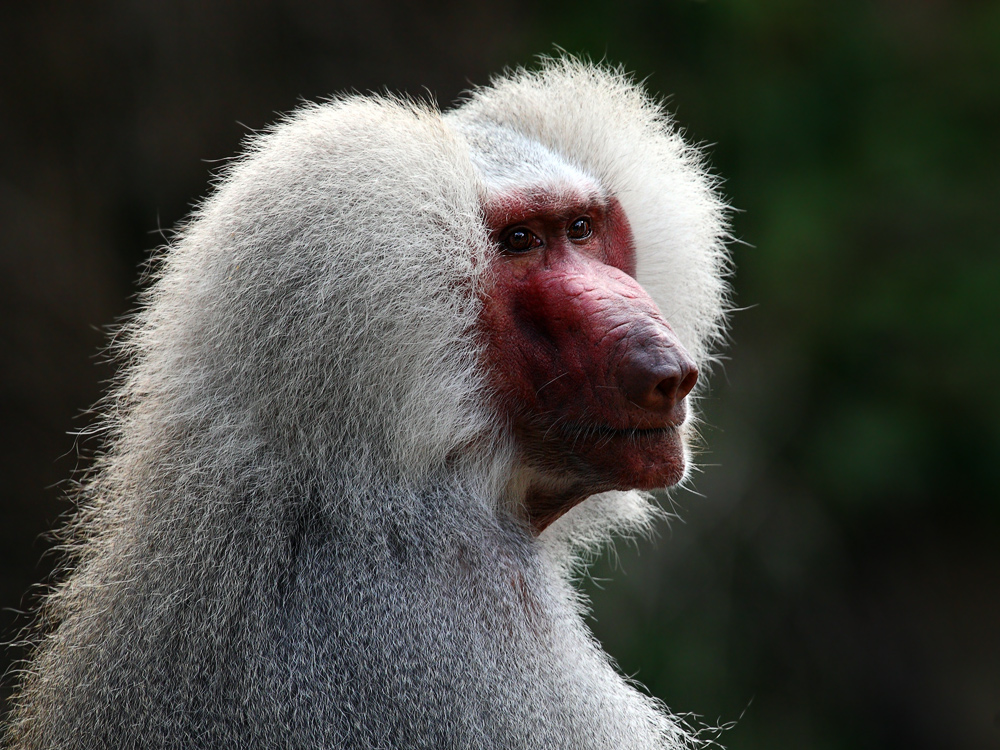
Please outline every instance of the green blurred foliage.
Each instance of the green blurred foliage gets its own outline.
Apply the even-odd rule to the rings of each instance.
[[[1000,251],[994,217],[1000,204],[1000,4],[993,2],[799,2],[791,0],[626,1],[615,4],[586,0],[546,4],[529,46],[544,50],[551,42],[570,52],[620,63],[665,98],[690,136],[703,142],[732,202],[736,288],[733,341],[704,406],[706,453],[693,485],[705,498],[676,492],[682,518],[659,543],[624,547],[593,570],[594,629],[623,667],[678,710],[698,711],[707,723],[737,722],[720,740],[730,748],[980,748],[1000,746]]]

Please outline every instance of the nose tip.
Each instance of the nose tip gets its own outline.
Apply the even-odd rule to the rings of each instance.
[[[657,384],[656,389],[663,399],[676,403],[684,398],[693,390],[699,375],[696,365],[685,356],[680,359],[677,368],[677,373],[666,377]]]
[[[687,353],[676,347],[645,352],[639,356],[633,356],[631,366],[625,374],[625,391],[631,402],[648,411],[662,415],[669,415],[693,389],[698,379],[698,369]]]

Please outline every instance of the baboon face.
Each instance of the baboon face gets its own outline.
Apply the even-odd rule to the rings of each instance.
[[[482,320],[488,368],[500,411],[511,424],[525,462],[538,477],[528,492],[527,509],[532,524],[538,532],[587,495],[612,489],[649,489],[675,484],[683,478],[686,463],[682,427],[688,414],[685,398],[697,382],[698,369],[650,297],[635,279],[635,250],[628,219],[617,200],[584,190],[510,192],[491,202],[486,212],[495,247]]]

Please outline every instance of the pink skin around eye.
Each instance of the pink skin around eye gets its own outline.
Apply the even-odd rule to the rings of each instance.
[[[485,293],[481,324],[486,343],[486,363],[501,412],[511,424],[524,458],[540,479],[528,488],[526,504],[529,520],[538,532],[588,495],[611,489],[649,489],[678,483],[685,472],[685,453],[680,428],[687,416],[685,397],[697,381],[697,368],[652,300],[635,279],[635,250],[629,223],[618,201],[559,199],[544,195],[511,193],[488,206],[487,219],[499,244],[492,261],[491,286]],[[513,227],[531,232],[539,242],[524,252],[503,251],[503,240]],[[574,222],[583,216],[591,221],[590,235],[576,240],[567,236]]]

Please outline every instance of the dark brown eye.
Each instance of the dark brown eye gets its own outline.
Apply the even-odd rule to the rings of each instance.
[[[584,216],[578,218],[571,223],[567,230],[567,237],[572,240],[581,240],[589,238],[592,233],[592,224],[589,217]]]
[[[516,253],[523,253],[542,245],[541,241],[536,235],[526,228],[520,227],[514,229],[508,233],[502,242],[503,248],[509,252]]]

